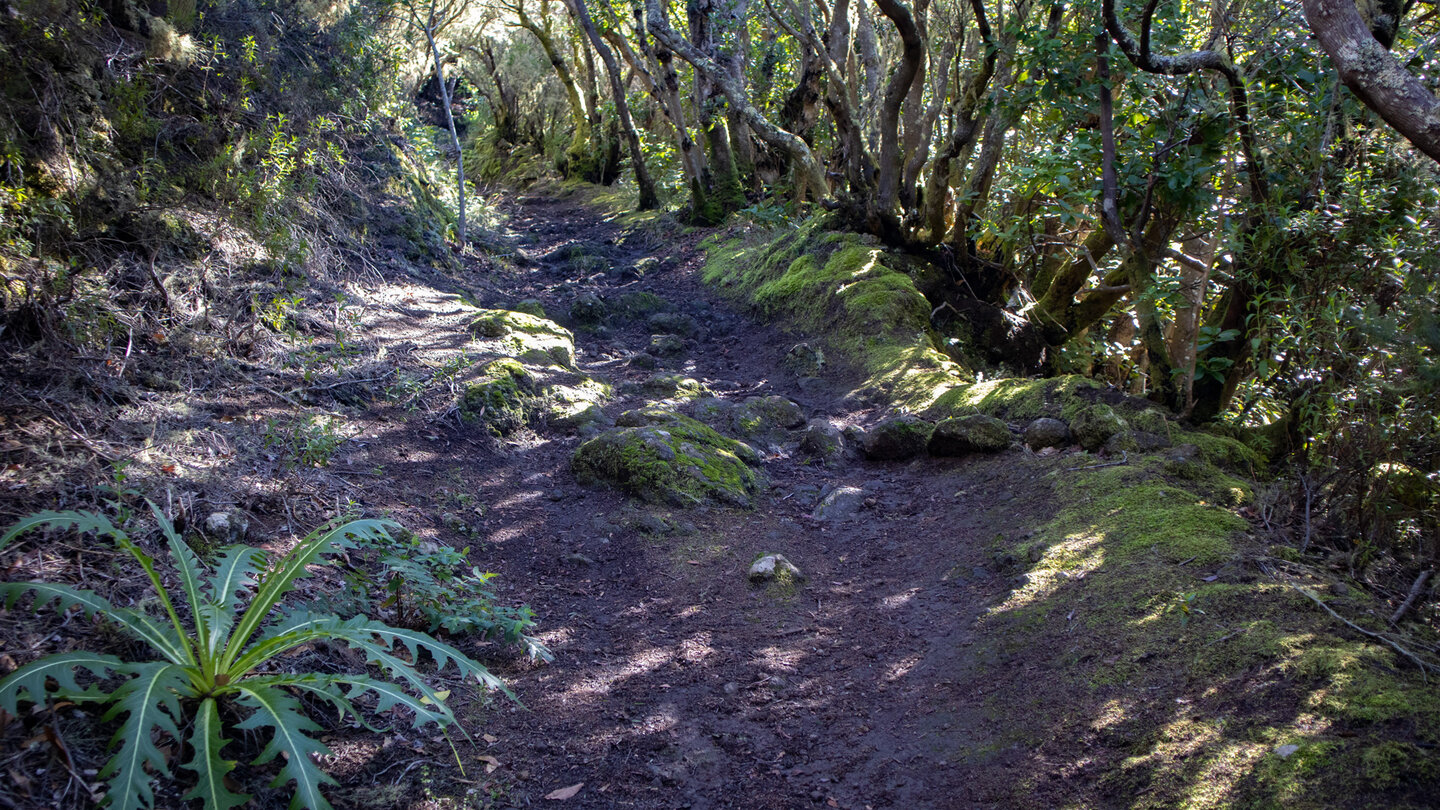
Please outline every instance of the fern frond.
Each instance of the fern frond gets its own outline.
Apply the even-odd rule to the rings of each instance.
[[[234,769],[237,762],[223,759],[221,752],[228,741],[221,734],[222,726],[215,698],[206,698],[200,705],[196,714],[194,728],[189,741],[193,752],[192,759],[182,765],[186,769],[195,772],[198,778],[197,784],[182,798],[187,801],[199,799],[207,810],[226,810],[243,805],[251,798],[248,794],[238,794],[231,791],[225,785],[226,776]]]
[[[123,669],[138,675],[120,685],[111,696],[113,704],[103,719],[109,722],[122,713],[127,713],[126,719],[111,741],[111,746],[120,748],[100,772],[100,776],[109,780],[109,788],[104,802],[106,806],[127,810],[154,807],[153,777],[146,767],[161,775],[169,771],[166,759],[153,740],[153,731],[157,728],[176,740],[180,737],[176,719],[184,717],[179,698],[182,692],[189,693],[189,680],[184,668],[168,663],[130,664]]]
[[[268,727],[273,729],[273,737],[254,764],[262,765],[274,760],[282,751],[287,754],[285,765],[270,787],[281,787],[292,780],[295,784],[295,792],[289,805],[291,809],[330,810],[331,806],[320,791],[321,785],[336,784],[335,780],[323,772],[311,756],[331,754],[330,749],[307,735],[322,729],[304,714],[298,700],[279,688],[246,681],[236,686],[241,704],[255,711],[236,727],[241,730],[253,730]]]

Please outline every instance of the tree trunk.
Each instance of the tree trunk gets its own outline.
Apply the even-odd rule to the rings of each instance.
[[[433,4],[431,15],[422,28],[431,52],[444,110],[448,131],[451,137],[451,143],[456,155],[458,213],[457,220],[458,243],[463,247],[466,243],[466,202],[464,168],[464,161],[451,107],[451,96],[443,71],[443,67],[434,33]]]
[[[626,96],[619,65],[613,53],[600,36],[583,0],[568,0],[571,9],[603,62],[608,75],[620,127],[628,146],[639,193],[638,206],[640,210],[650,210],[658,207],[658,200],[653,182],[646,167],[638,134],[634,126]]]

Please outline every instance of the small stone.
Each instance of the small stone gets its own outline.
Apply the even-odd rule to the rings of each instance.
[[[799,569],[795,566],[782,554],[767,554],[756,560],[749,568],[748,577],[752,582],[766,582],[778,579],[782,580],[803,580],[804,576]]]
[[[646,533],[659,535],[668,533],[672,531],[672,527],[666,519],[656,514],[648,513],[640,516],[634,521],[635,527],[639,530]]]
[[[632,356],[628,362],[629,367],[645,370],[652,370],[656,368],[658,364],[655,356],[645,353],[641,353]]]
[[[1276,755],[1283,759],[1287,758],[1294,754],[1299,750],[1299,746],[1296,744],[1286,744],[1277,747],[1275,750]]]
[[[1023,434],[1024,442],[1033,450],[1039,450],[1052,447],[1063,447],[1069,443],[1071,438],[1069,427],[1062,420],[1045,417],[1036,419],[1027,425]]]
[[[725,683],[722,688],[723,691],[726,695],[731,696],[737,695],[740,691],[740,686],[737,682],[731,681]]]
[[[565,555],[560,559],[567,564],[582,566],[591,566],[595,565],[595,561],[583,554],[577,552],[573,552]]]
[[[547,497],[552,501],[556,502],[564,500],[566,496],[565,490],[556,489],[549,492]]]
[[[821,498],[820,502],[812,512],[812,519],[819,521],[842,520],[856,515],[864,505],[866,499],[865,490],[852,486],[841,486],[831,490]]]
[[[248,522],[242,514],[231,512],[216,512],[209,515],[205,521],[205,534],[218,543],[241,543],[245,540],[249,526]]]
[[[1349,592],[1350,589],[1348,585],[1343,582],[1338,582],[1339,581],[1331,584],[1329,589],[1332,594],[1336,596],[1346,596]]]

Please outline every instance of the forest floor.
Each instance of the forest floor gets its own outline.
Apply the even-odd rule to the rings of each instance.
[[[848,459],[830,467],[776,445],[763,454],[766,486],[754,511],[706,507],[678,510],[644,505],[611,490],[578,486],[568,465],[579,438],[542,431],[490,453],[469,448],[463,429],[397,425],[342,461],[349,468],[384,467],[385,479],[358,483],[366,507],[390,511],[408,526],[433,522],[451,493],[471,493],[484,506],[471,558],[509,586],[503,596],[535,607],[541,636],[557,656],[552,664],[496,664],[525,707],[498,700],[469,714],[471,729],[487,734],[493,774],[467,777],[498,806],[527,806],[582,783],[567,807],[711,808],[1055,806],[1083,801],[1120,752],[1079,739],[1046,739],[1057,712],[1080,717],[1102,714],[1103,699],[1046,675],[1056,649],[999,649],[980,638],[980,619],[1008,599],[1017,580],[994,551],[1054,515],[1046,473],[1090,462],[1067,453],[1043,457],[1020,449],[993,456],[887,463]],[[480,277],[482,306],[502,308],[529,297],[562,314],[579,293],[654,292],[696,318],[701,328],[678,356],[660,359],[661,371],[682,372],[726,400],[778,393],[841,425],[866,425],[883,415],[846,404],[844,383],[804,385],[780,366],[797,337],[736,310],[700,282],[702,232],[637,235],[577,200],[522,196],[505,205],[522,265],[512,278]],[[575,332],[581,369],[618,387],[655,373],[627,362],[645,351],[651,336],[642,320]],[[448,755],[431,750],[390,766],[336,797],[353,805],[382,805],[396,794],[387,781],[423,761],[434,764],[427,791],[452,797],[458,790],[441,769]],[[577,242],[600,250],[617,269],[653,255],[667,268],[627,282],[605,272],[578,279],[561,249]],[[797,588],[758,587],[746,580],[751,560],[768,553],[784,553],[807,577]],[[827,486],[863,487],[864,507],[849,520],[817,521],[810,514]],[[622,393],[604,407],[612,416],[652,400]],[[1084,633],[1076,627],[1068,653],[1084,653]],[[443,329],[425,339],[447,344]]]
[[[594,808],[1227,807],[1256,787],[1279,804],[1308,795],[1323,759],[1381,721],[1404,741],[1362,749],[1415,760],[1429,736],[1387,692],[1351,725],[1332,719],[1337,692],[1276,673],[1291,638],[1323,657],[1313,674],[1349,678],[1379,658],[1319,644],[1326,618],[1275,578],[1258,540],[1183,559],[1145,539],[1133,550],[1083,537],[1042,552],[1070,560],[1040,575],[1015,550],[1079,498],[1098,504],[1104,493],[1070,485],[1117,471],[1076,449],[876,463],[849,454],[827,464],[796,451],[793,433],[759,445],[763,481],[752,508],[658,506],[576,481],[569,462],[582,437],[542,426],[497,438],[456,414],[455,399],[484,363],[470,328],[479,307],[509,309],[530,298],[574,332],[578,369],[613,386],[607,415],[654,404],[686,412],[694,403],[644,396],[641,384],[657,373],[681,373],[724,401],[779,394],[839,426],[867,427],[888,414],[855,396],[842,372],[800,380],[781,361],[802,337],[758,320],[701,282],[704,231],[613,216],[581,195],[549,190],[499,198],[492,228],[510,261],[469,257],[459,276],[405,265],[356,271],[335,289],[305,290],[311,302],[333,295],[334,308],[299,310],[247,359],[204,364],[128,353],[119,368],[30,364],[5,381],[6,465],[0,473],[6,521],[39,507],[86,508],[131,486],[196,527],[215,509],[249,515],[251,538],[278,543],[346,511],[391,517],[422,539],[469,550],[470,563],[492,573],[499,603],[530,605],[554,662],[537,664],[514,647],[456,639],[507,681],[522,704],[452,686],[450,698],[476,743],[450,743],[430,729],[374,733],[325,721],[332,803],[342,808],[577,807]],[[0,728],[0,766],[9,779],[0,807],[86,806],[101,794],[105,743],[114,727],[78,712],[39,713]],[[48,652],[85,647],[126,654],[134,647],[102,629],[45,612],[0,625],[0,671]],[[48,578],[116,591],[128,603],[145,598],[138,580],[118,581],[94,548],[60,541],[21,544],[7,579]],[[678,352],[653,356],[647,320],[619,315],[587,328],[566,316],[579,295],[616,302],[637,291],[660,297],[699,326]],[[792,584],[752,585],[746,571],[759,554],[783,553],[805,576]],[[860,507],[845,518],[814,518],[817,500],[839,485],[863,490]],[[235,772],[262,807],[289,801],[261,767]],[[1365,772],[1371,783],[1426,806],[1397,766]],[[1207,623],[1185,625],[1179,594],[1208,587]],[[307,666],[354,666],[341,649],[306,650]],[[1159,514],[1245,522],[1205,503]],[[180,806],[183,783],[163,783],[157,806]],[[332,565],[305,585],[320,594],[340,578]],[[1130,481],[1170,499],[1141,464]],[[248,763],[259,751],[250,737],[226,753]],[[644,257],[659,260],[642,275],[622,272]],[[322,450],[318,464],[292,458],[302,447]],[[1347,787],[1346,806],[1366,806],[1363,791]],[[1434,704],[1418,686],[1400,701]],[[1317,588],[1329,574],[1294,575]],[[113,474],[110,496],[92,483]],[[1349,785],[1355,774],[1322,771]]]

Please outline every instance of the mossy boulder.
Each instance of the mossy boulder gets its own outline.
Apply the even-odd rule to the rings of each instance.
[[[935,425],[912,415],[903,415],[882,420],[864,434],[861,446],[866,457],[875,460],[903,460],[925,453]]]
[[[605,302],[594,294],[587,293],[579,296],[572,302],[569,312],[571,318],[575,323],[587,326],[595,326],[600,324],[606,319],[607,309]]]
[[[1043,417],[1068,420],[1089,405],[1091,401],[1079,396],[1079,392],[1099,390],[1102,386],[1090,379],[1075,374],[1045,379],[1004,378],[954,387],[940,395],[925,413],[933,419],[982,413],[1015,422],[1028,421]]]
[[[828,462],[838,459],[844,452],[844,440],[842,431],[828,419],[814,419],[807,424],[801,434],[799,448],[802,452]]]
[[[802,426],[805,422],[805,415],[797,404],[781,396],[749,397],[731,413],[731,422],[737,435],[749,437],[773,437],[784,430]]]
[[[611,485],[645,501],[687,506],[709,501],[750,508],[758,485],[758,476],[742,458],[753,457],[753,452],[742,444],[722,436],[694,419],[673,413],[662,415],[656,411],[637,418],[652,419],[657,423],[615,428],[605,431],[577,448],[572,458],[572,468],[581,483]]]
[[[1129,428],[1127,424],[1110,406],[1096,403],[1080,410],[1071,421],[1070,426],[1071,431],[1078,443],[1088,451],[1098,451],[1114,435]]]
[[[481,310],[471,321],[469,327],[472,334],[481,339],[499,341],[501,351],[532,365],[554,365],[569,369],[574,368],[575,350],[573,333],[555,322],[537,315],[512,310]]]
[[[929,454],[933,456],[958,456],[976,452],[996,452],[1009,448],[1011,436],[1007,423],[997,418],[981,414],[973,414],[968,416],[948,418],[937,423],[927,445]]]
[[[536,404],[536,380],[524,366],[512,359],[507,358],[490,362],[485,368],[483,381],[467,386],[461,396],[458,407],[462,422],[482,424],[497,435],[507,435],[529,423],[535,412]]]
[[[1112,435],[1102,444],[1102,449],[1106,454],[1129,453],[1151,453],[1171,447],[1171,441],[1166,434],[1126,429]]]

